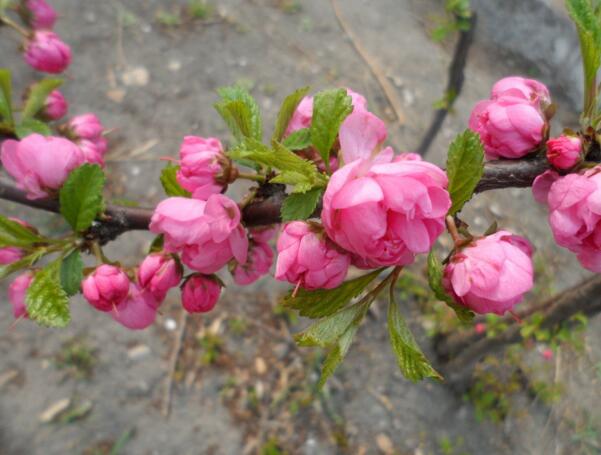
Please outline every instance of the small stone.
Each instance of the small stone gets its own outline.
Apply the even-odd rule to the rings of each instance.
[[[263,358],[259,357],[258,356],[255,360],[255,369],[257,373],[257,374],[262,375],[267,371],[267,366]]]
[[[0,388],[16,379],[17,378],[19,374],[18,370],[14,369],[12,369],[0,374]]]
[[[178,71],[181,69],[182,65],[181,61],[177,60],[171,60],[168,65],[168,69],[173,72],[177,72]]]
[[[177,322],[172,318],[167,318],[164,323],[164,326],[166,330],[170,331],[174,331],[177,327]]]
[[[113,89],[111,89],[106,92],[106,96],[112,101],[116,103],[121,103],[125,97],[127,92],[123,89],[117,88]]]
[[[143,344],[140,344],[128,349],[127,354],[130,360],[138,360],[145,357],[149,355],[151,351],[149,347],[148,346]]]
[[[393,443],[389,437],[383,433],[381,433],[376,436],[376,443],[379,449],[383,454],[388,455],[394,455],[394,447]]]
[[[138,67],[134,67],[122,73],[121,78],[123,83],[127,86],[136,86],[140,87],[145,86],[148,84],[150,76],[148,70],[144,67],[140,66]]]
[[[48,423],[52,421],[57,417],[69,407],[71,403],[71,399],[66,398],[58,401],[54,403],[39,415],[39,421],[43,423]]]

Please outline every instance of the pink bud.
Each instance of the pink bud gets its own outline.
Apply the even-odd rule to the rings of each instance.
[[[93,141],[97,139],[102,135],[104,128],[98,117],[93,113],[88,113],[80,115],[74,117],[68,122],[67,127],[74,139],[87,139]]]
[[[182,277],[182,272],[181,268],[172,256],[158,253],[148,255],[138,268],[137,276],[139,285],[153,294],[157,300],[163,301],[169,289],[178,285]]]
[[[208,312],[212,310],[216,304],[219,298],[221,290],[221,286],[216,279],[205,275],[196,274],[187,280],[183,287],[182,294],[182,302],[184,309],[190,313],[204,312]]]
[[[295,285],[299,284],[306,289],[314,289],[321,288],[330,289],[339,286],[346,276],[350,262],[350,256],[339,249],[316,227],[306,222],[295,221],[285,225],[277,243],[278,255],[276,265],[275,279],[282,281],[287,281]]]
[[[540,82],[535,80],[516,76],[504,78],[496,82],[491,91],[491,99],[497,99],[504,96],[513,96],[520,97],[526,100],[545,107],[551,103],[551,98],[548,88]]]
[[[19,141],[7,140],[2,143],[0,158],[5,169],[16,181],[19,188],[25,190],[29,199],[38,199],[47,197],[49,193],[60,188],[72,170],[84,163],[84,158],[80,149],[73,143],[66,139],[58,137],[45,137],[39,134],[32,134]]]
[[[484,323],[477,323],[475,326],[475,330],[477,334],[482,334],[486,332],[486,324]]]
[[[81,139],[83,140],[78,141],[78,145],[84,157],[85,162],[92,164],[97,164],[104,168],[105,164],[103,154],[97,146],[95,142],[85,139]]]
[[[125,272],[119,268],[108,264],[103,264],[97,268],[86,278],[82,282],[83,295],[93,307],[100,311],[108,312],[112,310],[114,306],[117,306],[127,298],[130,285],[129,279]]]
[[[36,30],[41,29],[51,30],[53,28],[57,18],[57,14],[53,7],[46,2],[46,0],[25,0],[24,6],[21,10],[26,21],[29,24]]]
[[[255,227],[250,229],[250,233],[253,240],[258,243],[266,243],[273,239],[277,234],[279,229],[279,225],[272,225],[274,226],[260,227]]]
[[[206,138],[194,136],[186,136],[180,148],[180,168],[177,173],[176,177],[179,184],[185,189],[191,192],[194,198],[205,200],[212,194],[219,193],[224,189],[225,184],[217,182],[217,176],[223,172],[223,163],[226,158],[223,152],[223,148],[219,140],[215,138]]]
[[[13,280],[8,289],[8,298],[13,308],[13,312],[15,319],[23,317],[28,317],[25,300],[26,298],[26,293],[33,279],[33,273],[29,272],[25,272]]]
[[[31,39],[26,43],[24,57],[27,63],[35,69],[40,71],[54,74],[63,72],[71,63],[71,48],[61,40],[58,35],[50,31],[36,31]]]
[[[68,103],[62,94],[59,90],[53,90],[48,96],[45,102],[44,108],[42,114],[45,119],[50,120],[57,120],[63,117],[67,114],[68,110]]]
[[[151,292],[139,288],[135,283],[130,283],[128,292],[125,299],[115,306],[110,309],[112,318],[117,322],[129,329],[136,330],[144,329],[153,324],[156,318],[157,309],[160,305]]]
[[[321,219],[328,235],[337,245],[361,258],[357,263],[372,267],[396,265],[406,265],[412,263],[416,254],[428,252],[445,227],[444,219],[451,204],[447,190],[448,180],[446,174],[435,165],[419,160],[384,161],[393,159],[391,149],[382,152],[374,161],[358,160],[344,166],[332,175],[325,191]]]
[[[234,263],[232,273],[235,283],[242,286],[251,284],[269,272],[269,270],[273,262],[273,252],[271,248],[268,244],[262,242],[256,243],[252,242],[250,248],[247,261],[245,264]]]
[[[4,265],[11,264],[19,260],[23,257],[23,252],[21,249],[14,247],[5,247],[0,249],[0,264]]]
[[[562,170],[566,170],[572,168],[581,161],[582,146],[582,142],[579,137],[562,135],[558,137],[547,140],[547,158],[553,167]]]
[[[545,360],[550,361],[553,359],[554,354],[552,349],[550,348],[545,348],[541,353],[542,356]]]
[[[469,245],[453,255],[444,271],[443,284],[448,292],[460,303],[477,313],[494,313],[502,315],[523,299],[523,295],[531,289],[533,285],[532,247],[527,240],[522,237],[516,236],[506,231],[498,231],[497,233],[476,240]]]

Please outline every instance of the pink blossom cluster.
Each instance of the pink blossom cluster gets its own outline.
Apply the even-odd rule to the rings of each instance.
[[[92,113],[87,113],[73,117],[69,121],[62,129],[66,131],[66,135],[76,143],[82,152],[84,157],[85,162],[104,166],[104,156],[108,148],[108,142],[104,135],[104,127],[96,114]]]

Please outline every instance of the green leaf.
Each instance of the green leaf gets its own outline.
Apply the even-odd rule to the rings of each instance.
[[[36,273],[33,280],[26,293],[26,305],[29,318],[37,322],[42,325],[50,327],[64,327],[68,325],[70,321],[69,299],[66,293],[62,288],[59,281],[59,273],[60,261],[55,261]]]
[[[25,119],[20,124],[15,127],[15,132],[18,138],[22,139],[30,135],[35,133],[40,134],[44,136],[48,136],[52,134],[51,128],[45,123],[41,121],[34,119]]]
[[[345,89],[332,89],[322,91],[316,94],[314,98],[312,122],[311,125],[311,139],[313,144],[319,152],[329,171],[329,159],[330,151],[338,134],[340,126],[344,120],[353,111],[352,100]]]
[[[295,335],[295,340],[299,346],[311,346],[328,347],[337,341],[347,330],[352,324],[359,324],[369,307],[363,302],[358,302],[331,315],[314,323],[302,332]]]
[[[148,254],[159,252],[163,250],[164,244],[164,234],[160,234],[154,238],[149,248]]]
[[[442,284],[443,270],[442,265],[439,261],[433,249],[428,256],[428,280],[430,287],[434,293],[436,298],[445,303],[455,311],[456,315],[460,321],[465,323],[473,321],[474,313],[462,305],[458,304],[445,290]]]
[[[12,246],[19,247],[26,247],[36,243],[43,243],[46,239],[20,224],[1,215],[0,216],[0,247]]]
[[[30,90],[22,112],[22,120],[33,118],[44,106],[47,98],[50,93],[57,88],[62,85],[63,81],[62,79],[45,79],[33,85]]]
[[[311,130],[308,128],[302,128],[304,129],[297,130],[293,132],[284,139],[282,143],[284,146],[291,150],[303,150],[311,146]]]
[[[291,119],[298,105],[308,92],[310,88],[308,86],[296,90],[285,98],[278,114],[272,140],[281,141]]]
[[[0,120],[3,119],[11,126],[14,122],[12,111],[12,87],[11,74],[9,70],[1,67],[0,72]]]
[[[172,197],[191,197],[191,193],[181,187],[177,180],[176,175],[180,167],[169,163],[163,170],[160,177],[160,181],[167,196]]]
[[[336,369],[343,361],[349,349],[355,335],[358,329],[358,324],[352,324],[340,337],[329,353],[324,361],[320,378],[317,386],[320,390],[324,386],[329,377],[333,374]]]
[[[72,296],[76,294],[80,291],[81,282],[83,279],[83,269],[84,265],[78,250],[75,250],[63,260],[60,270],[60,282],[62,288],[68,296]]]
[[[262,122],[259,108],[257,102],[247,90],[240,86],[232,86],[219,88],[218,92],[222,100],[214,104],[215,109],[217,110],[224,120],[237,140],[241,141],[245,138],[252,138],[260,141],[262,138]]]
[[[394,299],[394,286],[390,287],[390,298],[388,310],[388,326],[391,345],[396,356],[398,365],[403,375],[411,381],[416,382],[425,378],[430,377],[441,380],[444,378],[434,369],[417,344],[412,334],[400,312],[397,304]]]
[[[103,200],[102,193],[105,183],[106,178],[100,166],[93,164],[85,164],[80,167],[72,171],[61,189],[59,194],[60,208],[61,213],[75,231],[80,232],[89,228],[96,217],[103,209]]]
[[[335,289],[319,289],[311,291],[300,289],[294,298],[290,294],[282,300],[282,305],[292,309],[298,310],[301,316],[312,318],[319,318],[329,316],[335,313],[346,305],[355,297],[362,293],[372,281],[381,273],[383,269],[379,269],[370,273],[348,281],[343,283]]]
[[[453,215],[460,211],[463,206],[472,196],[476,187],[482,176],[484,168],[484,150],[478,134],[470,130],[467,130],[463,133],[458,135],[450,146],[448,154],[446,171],[448,176],[449,181],[448,190],[451,197],[452,205],[449,211],[449,215]]]
[[[323,192],[323,188],[315,188],[305,193],[298,193],[289,195],[284,201],[281,208],[281,213],[282,221],[284,222],[296,220],[305,220],[311,217],[315,210]]]

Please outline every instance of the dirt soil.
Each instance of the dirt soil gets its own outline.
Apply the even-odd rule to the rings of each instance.
[[[230,284],[213,314],[188,317],[181,356],[175,372],[169,417],[163,411],[170,355],[183,318],[176,294],[170,295],[154,327],[142,332],[127,331],[77,298],[72,301],[73,323],[65,330],[48,330],[23,320],[12,328],[12,313],[4,296],[0,312],[0,453],[13,455],[96,454],[377,454],[601,454],[601,318],[591,319],[582,339],[583,351],[561,350],[548,362],[534,349],[523,355],[531,367],[527,380],[543,379],[562,388],[561,397],[549,405],[537,393],[517,391],[508,398],[512,405],[502,423],[480,418],[473,403],[438,382],[409,383],[400,375],[388,343],[384,305],[378,303],[361,329],[345,362],[321,394],[314,389],[323,354],[294,347],[290,334],[307,324],[276,306],[287,287],[267,279],[250,288],[238,288]],[[159,157],[176,155],[182,136],[190,134],[228,138],[226,129],[213,108],[218,86],[245,83],[259,101],[267,126],[272,124],[282,98],[296,88],[310,84],[315,89],[344,85],[366,95],[372,110],[389,122],[390,142],[397,151],[409,151],[417,146],[431,119],[434,102],[442,97],[454,38],[436,44],[430,33],[445,12],[441,0],[338,0],[341,14],[356,40],[372,57],[397,94],[404,119],[399,125],[383,92],[339,23],[329,0],[212,0],[213,11],[206,19],[167,25],[187,2],[164,0],[51,0],[62,14],[56,30],[72,46],[74,57],[63,92],[73,105],[72,114],[94,111],[111,130],[108,169],[111,199],[134,199],[150,207],[161,198]],[[465,88],[427,157],[442,166],[450,139],[466,127],[470,109],[477,100],[486,97],[494,80],[513,73],[535,76],[551,87],[558,105],[557,125],[576,126],[581,90],[576,37],[559,2],[538,0],[477,0],[472,3],[480,14],[475,44],[467,67]],[[501,226],[530,237],[538,250],[538,271],[544,280],[532,299],[546,297],[587,277],[571,255],[553,245],[542,208],[535,205],[528,190],[503,190],[476,197],[465,214],[473,229],[483,231],[496,218]],[[0,66],[12,68],[18,91],[37,78],[17,54],[18,41],[9,30],[0,29]],[[128,233],[107,248],[108,256],[132,264],[140,260],[152,237],[145,233]],[[1,213],[21,216],[44,231],[56,233],[67,228],[55,217],[0,201]],[[411,293],[402,307],[427,354],[433,358],[428,323]],[[46,423],[42,417],[63,404],[68,409]]]

